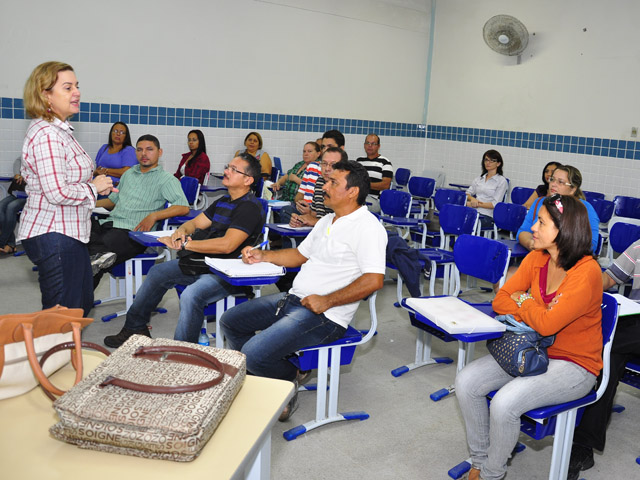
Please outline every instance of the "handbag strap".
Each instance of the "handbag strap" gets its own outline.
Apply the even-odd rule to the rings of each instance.
[[[76,342],[64,342],[53,347],[46,351],[41,358],[39,364],[41,368],[42,368],[49,357],[58,352],[64,350],[76,349]],[[82,348],[85,348],[98,351],[108,356],[112,353],[103,346],[90,342],[81,341]],[[41,382],[42,391],[53,401],[57,400],[53,393],[45,388]],[[76,358],[72,355],[72,359]]]
[[[112,376],[108,376],[99,386],[104,387],[108,385],[112,385],[131,390],[147,393],[167,394],[192,392],[206,389],[221,383],[225,374],[234,377],[239,369],[235,367],[221,362],[213,356],[205,352],[190,347],[166,345],[142,346],[133,353],[133,357],[159,361],[171,361],[205,367],[217,371],[222,374],[209,381],[193,385],[160,386],[135,383]]]

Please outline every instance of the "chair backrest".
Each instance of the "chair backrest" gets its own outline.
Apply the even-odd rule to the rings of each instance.
[[[466,193],[462,191],[458,190],[450,189],[438,189],[435,194],[434,199],[435,209],[439,212],[444,204],[465,205],[466,199]]]
[[[421,172],[423,177],[431,178],[435,179],[436,183],[436,189],[443,188],[445,184],[446,178],[446,174],[443,170],[439,170],[426,169]]]
[[[615,206],[614,202],[603,199],[598,198],[586,199],[592,205],[598,216],[601,223],[608,223],[612,216],[614,212]]]
[[[493,212],[493,219],[495,226],[499,229],[506,230],[514,233],[518,231],[526,216],[528,210],[521,204],[498,202],[496,205]]]
[[[200,187],[200,185],[197,178],[192,177],[184,176],[180,179],[181,186],[189,204],[189,205],[193,206],[198,198]]]
[[[282,175],[284,174],[280,157],[273,157],[273,160],[274,164],[278,171],[280,175]]]
[[[615,210],[615,215],[621,217],[626,217],[640,219],[640,198],[623,196],[617,196],[614,198]]]
[[[602,354],[603,360],[603,366],[601,374],[601,381],[595,396],[599,399],[602,395],[608,384],[610,372],[610,353],[613,339],[618,319],[618,304],[616,298],[607,293],[603,293],[602,306],[601,304],[602,314],[602,318],[601,322],[603,342],[603,350]]]
[[[593,199],[599,199],[604,200],[605,198],[605,194],[596,192],[583,190],[583,194],[585,195],[586,200],[590,202]]]
[[[483,237],[464,234],[456,240],[453,251],[455,264],[459,272],[473,277],[481,279],[493,284],[499,283],[504,277],[506,273],[509,261],[510,253],[508,247],[503,243]]]
[[[268,227],[266,227],[266,222],[270,221],[269,220],[270,212],[270,208],[271,208],[269,203],[267,199],[259,198],[260,201],[262,205],[265,216],[265,224],[264,224],[262,229],[263,237],[263,242],[269,241],[268,240]],[[263,249],[265,249],[264,246]]]
[[[460,205],[448,204],[444,204],[440,210],[439,222],[442,232],[446,235],[460,235],[467,234],[471,235],[475,230],[478,217],[478,213],[476,209]]]
[[[274,166],[272,166],[270,180],[275,183],[278,179],[280,174],[278,168]]]
[[[433,196],[434,191],[435,187],[435,180],[431,178],[414,176],[409,179],[408,186],[408,190],[411,195],[415,197],[425,198],[429,198]]]
[[[385,190],[381,192],[380,199],[380,207],[383,215],[397,217],[406,217],[409,215],[411,207],[411,195],[410,193],[398,190]]]
[[[530,197],[533,194],[534,190],[533,188],[521,187],[514,187],[511,191],[510,197],[513,204],[523,205]]]
[[[411,170],[404,168],[397,168],[394,174],[394,178],[395,188],[402,188],[406,187],[408,183],[411,176]]]
[[[632,244],[636,241],[640,239],[640,226],[622,222],[616,222],[611,228],[609,232],[609,245],[615,252],[622,253]]]

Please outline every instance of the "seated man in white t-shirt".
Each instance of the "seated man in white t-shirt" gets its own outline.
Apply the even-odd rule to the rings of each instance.
[[[324,187],[325,202],[334,212],[321,218],[306,239],[296,249],[274,250],[243,249],[242,256],[246,263],[270,262],[287,267],[302,267],[289,291],[255,299],[228,310],[221,318],[221,326],[229,347],[247,354],[247,372],[259,376],[296,381],[297,369],[285,358],[301,348],[316,344],[329,343],[342,337],[354,316],[360,301],[382,287],[385,269],[385,253],[387,238],[385,230],[364,205],[369,189],[369,178],[366,170],[362,165],[345,159],[333,165]],[[295,395],[279,419],[286,420],[295,408],[298,399]]]

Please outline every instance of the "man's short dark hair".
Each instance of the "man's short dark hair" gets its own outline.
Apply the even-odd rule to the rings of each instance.
[[[329,147],[323,152],[322,157],[323,159],[325,154],[330,153],[336,153],[340,154],[341,157],[339,161],[340,162],[348,161],[348,155],[346,151],[340,148],[336,147]]]
[[[322,135],[323,140],[324,138],[333,139],[339,147],[343,147],[345,144],[345,138],[343,134],[338,130],[330,130],[326,132]]]
[[[333,171],[344,171],[348,172],[346,178],[346,188],[358,187],[359,189],[357,200],[358,205],[364,205],[365,201],[370,189],[370,179],[367,171],[361,163],[354,161],[350,161],[345,159],[338,162],[333,165]]]
[[[375,133],[370,133],[366,135],[365,140],[365,142],[367,137],[372,136],[376,137],[377,140],[376,141],[379,147],[380,143],[380,136]]]
[[[139,142],[144,141],[149,141],[153,143],[159,150],[160,148],[160,143],[158,139],[158,138],[153,135],[149,134],[146,134],[139,137],[136,143],[136,146]]]
[[[253,182],[250,188],[255,192],[260,181],[262,177],[261,174],[261,165],[259,161],[252,155],[243,151],[236,156],[240,158],[247,163],[247,167],[245,173],[253,178]]]

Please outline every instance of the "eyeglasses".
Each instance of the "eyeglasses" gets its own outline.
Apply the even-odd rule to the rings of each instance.
[[[338,162],[330,162],[323,161],[319,162],[321,166],[331,168]]]
[[[112,133],[118,135],[125,135],[126,133],[126,131],[124,130],[113,130]]]
[[[364,145],[367,146],[374,146],[379,145],[379,143],[375,142],[365,142]]]
[[[491,163],[497,163],[500,161],[498,160],[489,158],[485,158],[484,161],[487,162],[487,161]]]
[[[549,180],[549,183],[555,183],[560,185],[571,186],[573,185],[570,183],[565,182],[562,180],[558,178],[552,176]]]
[[[235,167],[236,166],[229,164],[224,165],[224,170],[228,170],[227,169],[235,173],[238,173],[247,176],[252,176],[242,171],[241,171]]]

